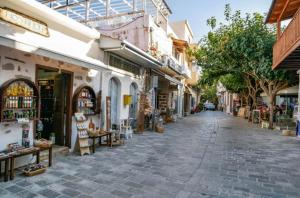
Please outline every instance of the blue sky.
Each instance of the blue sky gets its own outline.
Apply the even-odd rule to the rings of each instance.
[[[225,5],[229,3],[231,6],[232,10],[241,10],[243,14],[247,12],[249,13],[258,12],[263,14],[268,12],[271,4],[272,0],[167,0],[167,1],[173,12],[173,14],[170,18],[171,21],[186,19],[188,20],[194,33],[195,40],[196,42],[204,35],[209,31],[209,29],[206,24],[206,20],[212,16],[214,16],[217,18],[218,22],[222,22],[224,19],[224,11]]]

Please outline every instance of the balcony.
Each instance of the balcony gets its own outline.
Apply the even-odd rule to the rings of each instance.
[[[276,42],[273,47],[273,64],[272,68],[275,69],[283,68],[286,69],[299,69],[300,67],[300,13],[300,9],[298,9],[298,10],[289,24],[285,30],[280,36]]]
[[[190,69],[189,70],[188,66],[184,65],[183,68],[183,69],[182,73],[185,78],[190,79],[192,78],[192,73]]]

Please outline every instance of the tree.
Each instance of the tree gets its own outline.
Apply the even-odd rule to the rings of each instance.
[[[257,13],[251,14],[247,14],[243,18],[240,11],[236,11],[232,15],[230,5],[226,5],[224,14],[226,19],[226,24],[219,24],[217,27],[215,18],[208,19],[208,24],[211,28],[211,30],[200,42],[201,47],[197,52],[196,56],[199,63],[202,67],[203,72],[208,76],[220,77],[225,75],[232,74],[237,78],[242,76],[248,89],[248,93],[252,100],[254,109],[256,106],[256,97],[260,90],[262,90],[266,93],[270,100],[270,128],[273,128],[273,113],[274,99],[278,91],[285,88],[293,82],[293,79],[287,71],[273,71],[271,67],[272,63],[272,47],[275,40],[275,28],[272,26],[266,26],[264,23],[263,16]]]

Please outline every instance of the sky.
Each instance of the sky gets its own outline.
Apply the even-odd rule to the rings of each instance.
[[[267,13],[271,5],[272,0],[167,0],[168,3],[173,13],[170,17],[170,21],[174,21],[187,19],[192,29],[194,34],[195,42],[196,42],[204,35],[208,33],[209,29],[206,24],[207,19],[213,16],[216,17],[218,22],[224,22],[224,9],[226,4],[230,4],[232,11],[237,10],[241,10],[242,13],[249,13],[258,12],[262,14]]]

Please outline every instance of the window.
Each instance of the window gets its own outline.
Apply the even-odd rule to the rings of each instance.
[[[139,66],[125,59],[113,54],[110,54],[109,59],[109,65],[122,70],[127,71],[135,75],[135,76],[139,76],[140,75],[140,71]]]

